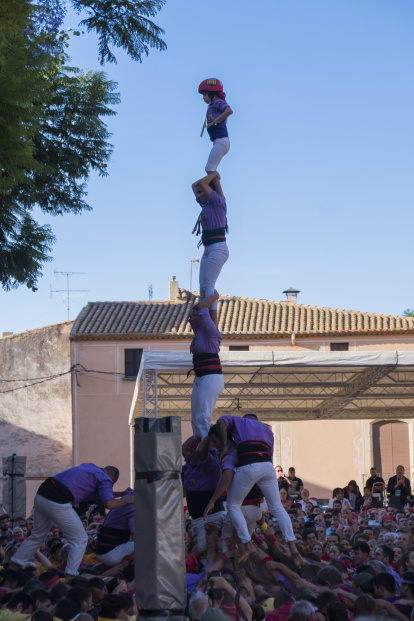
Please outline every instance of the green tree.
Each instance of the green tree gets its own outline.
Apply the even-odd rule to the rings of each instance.
[[[68,66],[68,58],[64,51],[67,35],[58,32],[65,12],[63,0],[0,0],[0,283],[5,290],[25,284],[34,291],[44,263],[51,260],[50,251],[55,239],[50,226],[42,226],[33,219],[32,212],[36,205],[46,214],[79,213],[90,208],[85,199],[87,182],[92,171],[105,175],[112,148],[103,118],[115,114],[111,106],[119,102],[116,85],[101,72],[84,73],[78,68]],[[164,4],[166,0],[70,0],[78,14],[87,16],[80,22],[88,31],[95,30],[99,37],[99,57],[101,62],[117,62],[112,48],[124,49],[133,60],[141,62],[143,55],[148,55],[150,48],[167,49],[161,37],[165,32],[151,20]]]
[[[403,311],[403,316],[410,317],[414,317],[414,309],[405,309],[407,310]]]
[[[50,252],[54,239],[50,226],[41,226],[32,217],[32,209],[38,205],[46,214],[59,215],[69,212],[78,213],[91,207],[85,202],[86,183],[92,170],[104,176],[112,149],[107,128],[102,118],[116,113],[109,107],[119,102],[115,83],[109,80],[102,71],[83,73],[80,69],[67,66],[68,57],[64,52],[65,38],[49,32],[39,32],[36,21],[36,10],[28,0],[12,0],[18,19],[3,20],[8,0],[0,0],[0,254],[0,282],[5,290],[25,284],[34,291],[43,264],[50,259]]]
[[[72,0],[72,4],[79,13],[86,12],[89,16],[80,22],[80,26],[85,26],[88,31],[95,30],[99,37],[99,55],[101,63],[108,62],[116,62],[116,57],[109,47],[114,46],[125,50],[133,60],[141,62],[143,54],[148,55],[150,48],[155,48],[162,51],[166,49],[166,43],[160,38],[165,32],[150,19],[155,16],[165,3],[165,0]]]

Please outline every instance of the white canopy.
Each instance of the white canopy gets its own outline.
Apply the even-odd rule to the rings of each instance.
[[[255,412],[261,420],[305,420],[330,418],[405,419],[414,416],[414,351],[305,352],[275,351],[251,351],[245,352],[221,352],[220,356],[225,380],[225,388],[217,403],[215,415],[231,414],[242,415],[247,412]],[[190,399],[193,376],[187,377],[187,371],[192,368],[192,357],[187,351],[147,351],[143,353],[130,412],[130,425],[136,417],[147,415],[180,415],[183,420],[191,420]]]

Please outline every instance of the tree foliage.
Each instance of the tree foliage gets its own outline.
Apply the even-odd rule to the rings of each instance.
[[[414,317],[414,309],[407,309],[403,311],[403,316],[410,317]]]
[[[6,290],[25,284],[34,291],[43,265],[49,259],[54,237],[50,226],[37,223],[31,214],[36,206],[47,214],[79,213],[90,208],[85,199],[87,182],[92,171],[105,175],[112,148],[103,118],[115,114],[112,108],[119,100],[115,85],[101,72],[84,73],[78,68],[68,66],[69,59],[65,51],[67,35],[60,31],[65,13],[65,0],[0,0],[0,283]],[[151,20],[164,4],[166,0],[69,0],[77,12],[84,17],[80,24],[98,33],[100,62],[117,62],[112,48],[124,49],[133,60],[141,62],[143,55],[148,55],[150,47],[163,50],[167,47],[161,37],[164,31]]]
[[[33,219],[32,212],[36,205],[46,214],[59,215],[70,212],[78,213],[91,207],[85,202],[86,184],[92,170],[104,175],[113,146],[108,141],[110,136],[103,118],[115,114],[111,106],[119,102],[115,83],[109,80],[103,72],[85,72],[68,66],[68,58],[64,50],[66,36],[57,34],[55,19],[46,24],[38,10],[29,0],[0,0],[0,282],[5,290],[25,284],[34,291],[43,264],[50,259],[50,250],[55,238],[49,225],[42,226]],[[10,1],[13,5],[13,16],[8,20],[6,7]]]
[[[162,51],[166,49],[166,43],[160,38],[165,32],[150,19],[154,17],[164,4],[166,0],[72,0],[73,7],[79,12],[85,11],[89,16],[80,22],[80,26],[85,26],[88,31],[96,31],[99,37],[99,55],[101,63],[108,62],[116,62],[116,57],[111,49],[112,45],[117,48],[124,49],[133,60],[141,62],[143,54],[148,55],[150,48],[155,48]]]

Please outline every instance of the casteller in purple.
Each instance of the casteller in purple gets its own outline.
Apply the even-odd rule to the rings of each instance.
[[[103,469],[91,463],[84,463],[64,471],[54,476],[53,479],[65,486],[69,490],[73,497],[72,505],[76,505],[81,502],[93,501],[99,499],[103,502],[113,499],[113,482]]]
[[[213,190],[208,197],[206,202],[202,206],[202,210],[199,217],[202,230],[207,231],[225,227],[227,223],[227,208],[225,200],[215,191]]]
[[[220,345],[222,338],[220,332],[211,318],[208,308],[202,308],[198,313],[201,325],[197,329],[190,317],[189,322],[195,334],[190,347],[190,352],[194,355],[205,353],[212,353],[219,354],[220,350]]]
[[[223,112],[229,106],[225,100],[220,99],[216,99],[210,103],[207,109],[206,118],[207,125],[215,122],[215,121]],[[207,129],[211,141],[221,138],[228,137],[228,133],[227,128],[226,121],[222,121],[212,126]]]
[[[128,504],[123,506],[110,510],[105,519],[102,526],[109,528],[119,529],[123,530],[127,530],[131,533],[134,533],[134,504]],[[131,491],[123,497],[133,496],[135,492]]]
[[[273,433],[268,426],[252,417],[241,417],[226,415],[218,419],[224,422],[228,432],[230,432],[234,441],[237,446],[246,442],[263,442],[268,445],[273,453],[274,439]]]

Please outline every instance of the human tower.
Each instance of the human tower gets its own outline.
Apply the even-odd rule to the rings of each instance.
[[[227,103],[221,80],[213,78],[202,81],[198,89],[208,107],[202,133],[206,129],[213,144],[206,165],[206,176],[194,183],[192,189],[201,208],[193,233],[201,234],[201,240],[204,250],[200,265],[200,302],[193,307],[189,321],[195,334],[190,347],[195,376],[191,398],[191,419],[193,436],[183,444],[183,455],[186,462],[183,468],[183,485],[192,522],[192,530],[197,539],[197,546],[200,551],[206,547],[205,523],[210,522],[221,529],[224,540],[232,539],[235,530],[242,560],[254,552],[251,536],[257,522],[263,530],[268,527],[262,518],[262,504],[265,498],[269,509],[278,522],[288,544],[293,559],[299,567],[303,562],[297,550],[290,519],[281,504],[275,472],[272,461],[274,439],[272,431],[251,413],[242,416],[221,416],[215,425],[211,426],[212,415],[218,398],[225,387],[220,359],[221,336],[218,326],[216,281],[229,254],[226,242],[227,222],[227,208],[217,167],[230,146],[226,121],[233,111]],[[224,509],[222,497],[227,490],[227,513]],[[217,450],[217,454],[210,452],[211,446]]]

